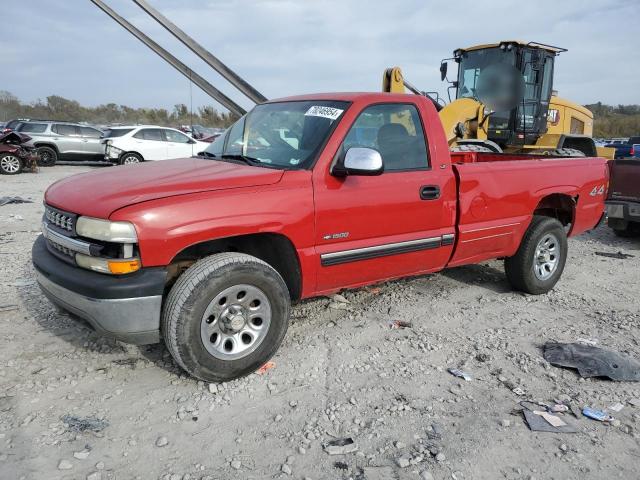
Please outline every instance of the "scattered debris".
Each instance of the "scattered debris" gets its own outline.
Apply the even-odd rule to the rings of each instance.
[[[93,417],[79,417],[67,414],[60,418],[67,426],[67,430],[73,432],[81,432],[90,431],[97,433],[105,429],[109,424],[106,420]]]
[[[342,295],[340,294],[335,294],[331,296],[330,299],[335,302],[347,304],[350,303],[348,299]]]
[[[412,328],[412,323],[407,321],[397,320],[395,321],[391,321],[389,322],[389,326],[391,329],[395,329]]]
[[[598,341],[596,339],[592,339],[578,338],[577,341],[578,343],[582,343],[588,345],[594,346],[597,345]]]
[[[561,404],[555,404],[550,407],[549,408],[550,411],[556,413],[562,413],[567,412],[569,411],[569,407],[567,405]]]
[[[379,287],[371,287],[367,289],[371,294],[375,295],[379,295],[382,291],[383,290]]]
[[[20,197],[2,196],[4,197],[0,197],[0,206],[3,206],[9,204],[33,203],[33,201]]]
[[[341,470],[348,470],[348,466],[347,463],[340,461],[336,461],[334,464],[334,468]]]
[[[57,468],[59,469],[57,470],[69,470],[73,468],[73,464],[69,461],[64,459],[62,460],[60,460],[60,461]]]
[[[635,407],[640,407],[640,398],[631,398],[633,399],[629,399],[628,402],[629,404]]]
[[[0,305],[0,312],[4,312],[17,310],[19,307],[16,305],[10,304],[8,305]]]
[[[520,404],[524,417],[529,428],[533,431],[540,431],[558,433],[574,433],[578,431],[576,427],[569,418],[561,413],[557,416],[545,410],[550,407],[541,402],[521,401]],[[546,409],[544,410],[539,409],[542,406]]]
[[[466,381],[471,381],[472,379],[471,375],[458,369],[452,368],[448,368],[447,371],[451,374],[457,377],[462,378]]]
[[[603,411],[590,408],[591,407],[584,407],[582,411],[583,415],[594,420],[602,422],[609,422],[614,420],[614,418]]]
[[[512,391],[513,393],[519,396],[524,396],[526,392],[521,388],[520,387],[516,387],[512,389]]]
[[[399,457],[395,459],[396,465],[400,468],[406,468],[410,466],[411,464],[411,456],[408,454],[404,454]]]
[[[608,410],[611,410],[615,412],[620,412],[624,407],[623,403],[617,402],[608,407]]]
[[[260,374],[261,375],[265,373],[269,370],[275,367],[275,362],[271,361],[267,362],[257,369],[256,373]]]
[[[538,410],[532,412],[535,414],[540,416],[545,420],[551,425],[555,427],[560,427],[568,425],[560,418],[559,417],[545,411],[536,411]]]
[[[596,251],[595,253],[596,255],[610,258],[621,259],[633,258],[635,256],[633,255],[624,253],[620,251],[616,253],[608,252]]]
[[[535,431],[558,433],[576,433],[578,430],[574,425],[567,420],[559,418],[545,412],[539,412],[547,414],[545,416],[538,414],[539,411],[535,411],[525,408],[523,412],[526,422],[530,430]],[[546,416],[558,418],[564,425],[555,426],[551,422],[555,423],[555,419],[550,421]]]
[[[352,453],[356,452],[358,450],[358,446],[350,436],[345,438],[341,438],[329,441],[324,444],[323,447],[326,453],[330,455],[340,455]]]
[[[544,358],[553,365],[578,369],[579,374],[583,377],[606,377],[618,381],[640,381],[640,363],[634,359],[616,352],[582,344],[576,343],[567,344],[550,342],[544,345]]]
[[[166,436],[162,436],[158,437],[155,443],[156,446],[159,447],[163,447],[167,445],[168,445],[169,442]]]

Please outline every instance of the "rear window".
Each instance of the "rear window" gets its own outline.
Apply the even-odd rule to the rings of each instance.
[[[27,133],[44,133],[47,127],[47,124],[41,123],[34,123],[28,122],[30,123],[21,123],[16,127],[16,131]]]
[[[112,129],[107,129],[105,133],[103,134],[103,138],[114,138],[123,136],[133,130],[133,128],[114,128]]]
[[[640,136],[635,136],[630,138],[628,143],[631,144],[639,144],[640,142]]]
[[[20,120],[10,120],[5,126],[5,128],[8,128],[13,129],[22,121]]]
[[[80,131],[82,136],[84,137],[91,138],[99,138],[102,136],[102,132],[99,130],[89,127],[80,127]]]

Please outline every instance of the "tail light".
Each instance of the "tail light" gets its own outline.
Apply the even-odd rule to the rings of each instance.
[[[633,145],[630,150],[630,156],[635,156],[635,145]]]

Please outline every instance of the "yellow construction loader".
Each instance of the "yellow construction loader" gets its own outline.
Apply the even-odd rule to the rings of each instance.
[[[433,100],[437,108],[452,150],[542,154],[565,156],[601,156],[613,159],[614,149],[597,147],[592,139],[593,125],[593,114],[586,108],[573,102],[558,97],[553,89],[553,73],[555,57],[567,49],[533,42],[505,41],[497,43],[481,45],[455,50],[452,58],[443,60],[440,67],[441,79],[450,82],[448,91],[455,90],[455,99],[444,105],[438,95],[420,91],[404,79],[401,69],[397,67],[386,69],[383,78],[383,91],[401,93],[408,89],[414,93],[426,95]],[[449,81],[447,75],[449,61],[458,64],[457,78]]]

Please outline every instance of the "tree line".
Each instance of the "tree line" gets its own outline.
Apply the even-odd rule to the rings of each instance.
[[[197,124],[209,127],[227,127],[237,119],[235,115],[228,113],[221,113],[211,106],[202,106],[192,113],[185,104],[176,104],[171,112],[163,108],[137,108],[111,103],[90,107],[83,107],[79,102],[55,95],[48,96],[45,100],[38,100],[30,104],[23,103],[14,95],[6,91],[0,91],[0,120],[6,121],[15,118],[51,119],[78,122],[83,121],[99,125],[105,124],[152,124],[166,126]],[[599,102],[585,106],[594,113],[594,136],[599,138],[626,137],[640,134],[640,105],[625,105],[611,106]]]
[[[627,137],[640,135],[640,105],[635,104],[631,105],[621,105],[615,106],[607,105],[599,102],[594,104],[585,105],[594,115],[594,131],[593,136],[597,138],[604,138]]]
[[[46,119],[75,122],[86,122],[98,125],[119,124],[149,124],[167,126],[198,124],[208,127],[227,127],[235,121],[238,117],[230,113],[223,113],[210,106],[202,106],[192,113],[185,104],[176,104],[172,112],[163,108],[133,108],[128,106],[111,103],[90,107],[81,106],[79,102],[55,95],[48,96],[45,100],[38,100],[32,103],[24,103],[8,91],[0,91],[0,120],[5,121],[17,118]]]

